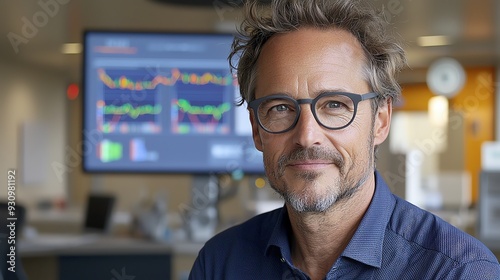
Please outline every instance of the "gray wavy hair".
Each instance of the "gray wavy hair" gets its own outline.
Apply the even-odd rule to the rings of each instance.
[[[394,101],[398,99],[401,93],[401,89],[396,79],[396,75],[406,63],[405,55],[403,50],[393,37],[389,36],[386,27],[387,23],[382,16],[365,6],[358,0],[272,0],[270,12],[266,12],[257,0],[247,0],[245,7],[245,18],[240,27],[237,35],[233,42],[229,60],[232,71],[236,70],[241,94],[239,105],[255,100],[255,83],[257,72],[256,66],[261,50],[269,38],[275,34],[291,32],[301,27],[326,28],[340,28],[353,34],[359,41],[364,51],[366,59],[365,72],[364,74],[373,91],[379,94],[378,101],[384,101],[390,98]],[[233,62],[239,58],[237,66]]]

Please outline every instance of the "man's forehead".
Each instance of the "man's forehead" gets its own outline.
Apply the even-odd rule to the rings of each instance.
[[[355,36],[347,31],[336,28],[325,29],[311,28],[303,28],[287,33],[277,34],[270,38],[264,45],[261,53],[257,62],[258,66],[265,60],[271,60],[287,64],[295,64],[302,63],[307,64],[312,61],[316,60],[318,64],[331,63],[355,63],[365,61],[365,54],[361,45]]]

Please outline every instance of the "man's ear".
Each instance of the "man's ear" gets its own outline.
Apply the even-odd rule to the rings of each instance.
[[[375,116],[374,125],[374,144],[375,146],[379,145],[386,140],[390,130],[391,119],[392,113],[392,99],[388,98],[383,104],[379,105],[377,112]]]
[[[253,111],[251,110],[248,112],[250,113],[249,116],[252,127],[252,134],[254,142],[256,149],[262,152],[262,143],[261,138],[259,132],[259,126],[258,122],[253,114]]]

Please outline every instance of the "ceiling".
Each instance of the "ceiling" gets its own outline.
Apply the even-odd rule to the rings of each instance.
[[[190,31],[195,32],[232,31],[241,16],[241,9],[218,0],[206,0],[212,4],[205,6],[187,6],[176,4],[166,4],[150,0],[43,0],[37,1],[21,0],[19,1],[1,1],[0,8],[3,14],[0,18],[0,31],[3,35],[0,40],[0,60],[8,63],[45,71],[55,71],[65,75],[69,82],[80,82],[81,55],[65,55],[60,52],[62,43],[81,42],[83,29],[108,29],[162,31]],[[401,83],[422,82],[425,77],[425,68],[435,59],[445,56],[454,57],[467,66],[492,65],[500,65],[500,1],[490,0],[370,0],[384,15],[404,43],[410,66],[401,76]],[[417,43],[418,36],[445,35],[452,39],[453,45],[437,47],[420,47]]]

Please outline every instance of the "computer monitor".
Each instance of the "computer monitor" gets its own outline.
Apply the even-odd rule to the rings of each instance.
[[[83,167],[86,172],[188,173],[192,174],[241,173],[260,174],[264,172],[261,153],[255,149],[252,138],[247,106],[235,106],[240,94],[237,81],[231,72],[227,58],[234,35],[228,34],[86,31],[84,35],[83,84]]]

